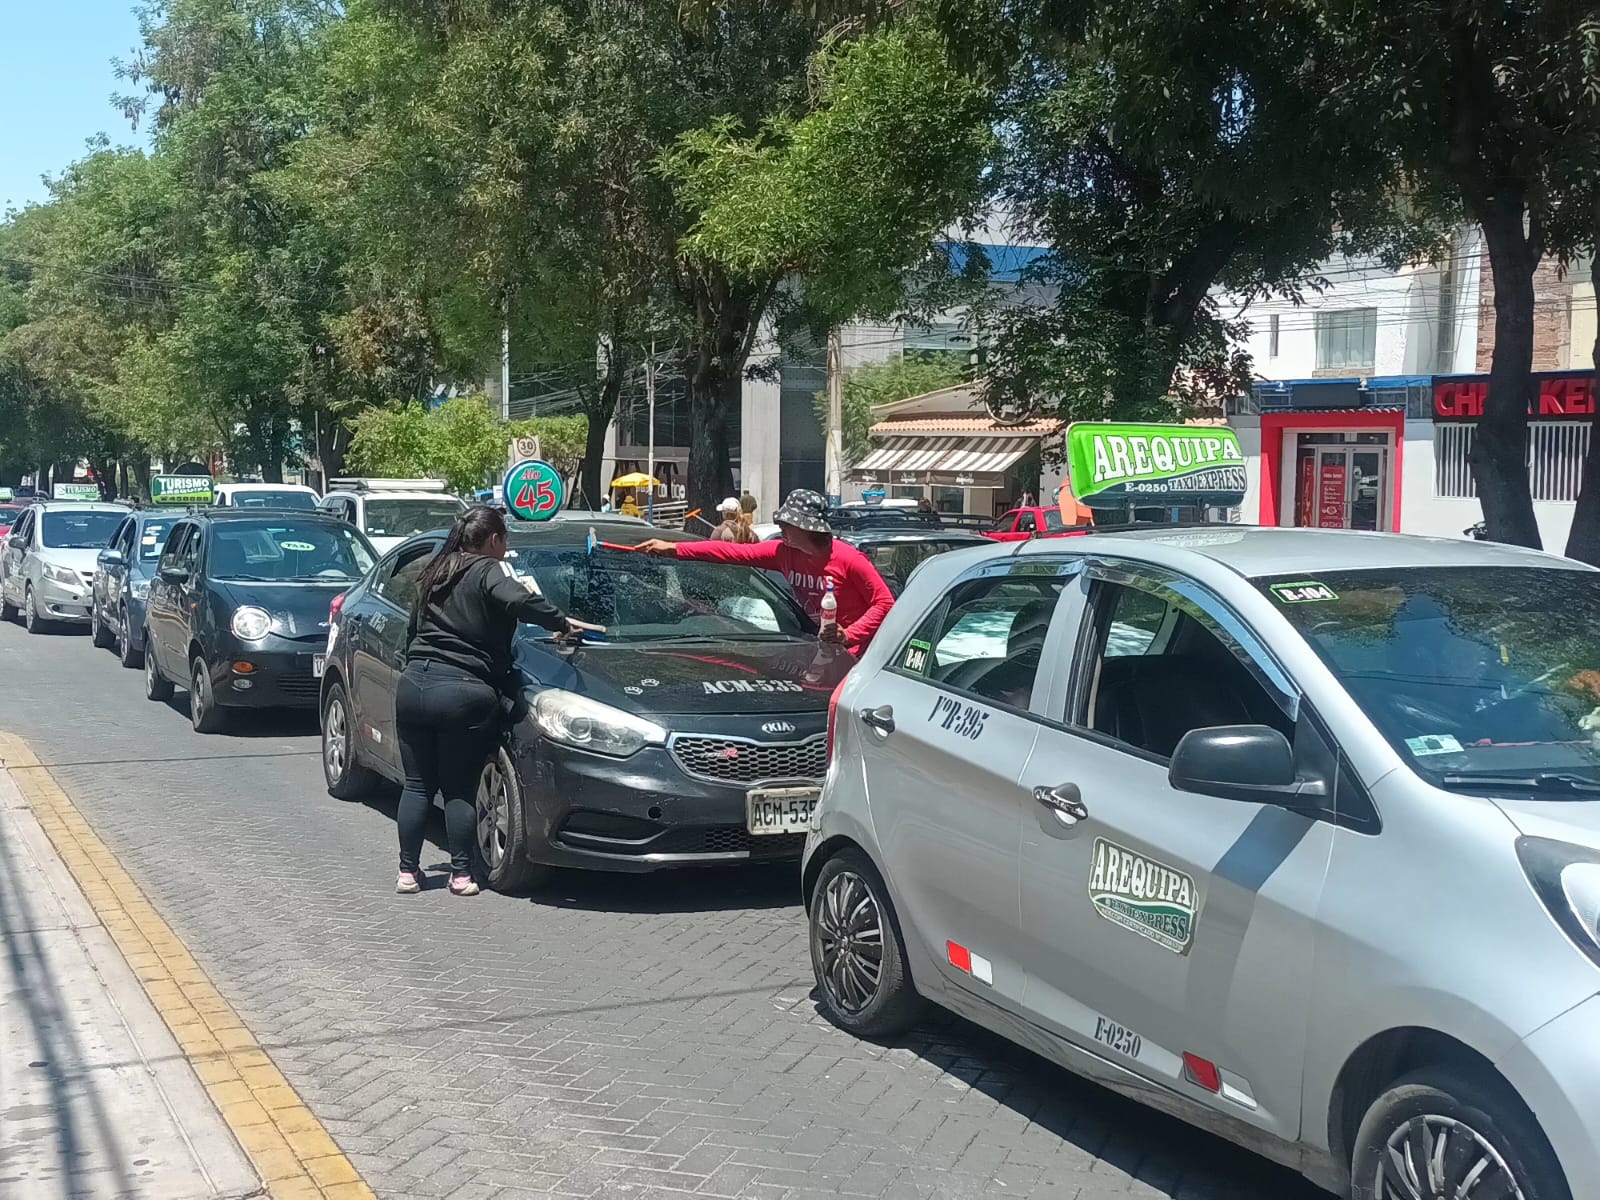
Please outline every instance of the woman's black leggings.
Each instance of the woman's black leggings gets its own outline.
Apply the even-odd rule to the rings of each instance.
[[[501,708],[498,691],[476,677],[445,664],[423,660],[406,664],[396,690],[396,720],[405,778],[398,811],[400,869],[416,871],[435,794],[443,792],[447,835],[453,875],[469,874],[475,833],[475,797],[480,774],[499,737]]]

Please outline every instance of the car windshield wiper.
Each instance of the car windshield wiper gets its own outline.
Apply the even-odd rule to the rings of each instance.
[[[1546,771],[1520,775],[1485,773],[1447,773],[1440,777],[1440,786],[1447,788],[1473,789],[1480,788],[1509,788],[1532,791],[1600,792],[1600,781],[1568,773]]]
[[[271,577],[247,574],[235,574],[217,577],[219,581],[226,582],[282,582],[282,580]]]

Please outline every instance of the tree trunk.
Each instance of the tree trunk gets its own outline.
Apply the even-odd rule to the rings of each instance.
[[[586,407],[587,425],[585,449],[579,477],[579,491],[590,508],[597,509],[608,494],[604,484],[604,450],[607,433],[616,416],[627,371],[627,359],[617,352],[613,343],[607,355],[607,367],[598,392]]]
[[[1490,540],[1540,549],[1541,541],[1532,504],[1527,460],[1529,408],[1533,395],[1532,365],[1534,346],[1534,275],[1538,257],[1526,238],[1519,204],[1482,221],[1494,281],[1495,341],[1487,396],[1472,448],[1471,464]]]
[[[1598,334],[1592,351],[1595,373],[1591,385],[1591,403],[1597,405],[1589,420],[1589,441],[1581,476],[1580,487],[1565,552],[1566,556],[1600,567],[1600,404],[1595,403],[1600,400],[1600,336]],[[1591,259],[1590,274],[1596,296],[1600,296],[1600,245]],[[1600,232],[1600,206],[1597,206],[1596,227]]]
[[[146,503],[151,502],[150,480],[152,475],[149,456],[139,456],[134,459],[132,466],[137,498]]]

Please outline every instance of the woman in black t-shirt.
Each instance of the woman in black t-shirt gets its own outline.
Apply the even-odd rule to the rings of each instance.
[[[400,852],[397,893],[419,893],[425,882],[419,859],[434,795],[443,792],[451,865],[450,892],[471,896],[480,891],[470,868],[475,830],[475,796],[478,778],[501,733],[502,696],[517,694],[512,645],[520,622],[537,624],[565,638],[600,628],[570,619],[545,600],[531,579],[519,579],[506,562],[507,532],[504,515],[488,506],[473,506],[457,519],[442,547],[420,574],[405,663],[396,688],[396,724],[405,776],[397,818]]]

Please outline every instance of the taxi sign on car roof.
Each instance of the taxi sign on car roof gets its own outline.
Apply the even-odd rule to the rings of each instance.
[[[63,482],[54,484],[52,490],[52,499],[59,501],[99,501],[103,498],[100,486],[96,483],[71,483]]]
[[[164,506],[191,505],[210,505],[213,499],[213,480],[208,476],[170,475],[157,475],[151,477],[150,486],[152,504]]]
[[[1228,507],[1242,505],[1246,488],[1245,462],[1235,432],[1225,427],[1149,424],[1079,423],[1067,427],[1067,452],[1071,489],[1078,502],[1093,509],[1140,507]]]

